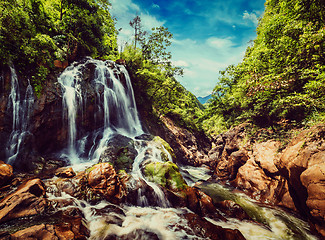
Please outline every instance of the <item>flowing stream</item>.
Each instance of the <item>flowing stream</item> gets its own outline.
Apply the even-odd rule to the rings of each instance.
[[[55,179],[46,181],[48,200],[72,202],[67,206],[55,206],[59,210],[65,210],[71,208],[78,208],[82,213],[90,233],[89,239],[150,239],[200,239],[188,225],[183,215],[192,212],[186,208],[173,208],[160,186],[147,180],[143,175],[141,169],[145,161],[158,162],[172,161],[172,157],[162,144],[140,138],[139,136],[144,134],[138,115],[131,83],[129,76],[125,68],[110,61],[101,61],[88,58],[82,63],[75,63],[68,67],[61,75],[58,80],[62,87],[63,93],[62,99],[64,124],[68,130],[68,147],[62,151],[62,158],[68,159],[76,172],[83,170],[97,162],[112,138],[117,135],[121,135],[131,138],[134,143],[137,154],[130,174],[132,183],[143,182],[152,188],[155,205],[149,204],[149,200],[139,187],[137,199],[137,205],[115,205],[106,201],[102,201],[96,204],[91,204],[83,200],[78,199],[56,188]],[[197,168],[186,166],[181,166],[181,173],[189,186],[196,186],[209,195],[216,201],[231,200],[240,205],[254,221],[239,220],[230,218],[225,221],[217,221],[210,218],[205,219],[212,224],[232,229],[239,229],[246,239],[284,239],[288,240],[303,239],[318,239],[310,234],[307,223],[279,209],[260,206],[243,194],[235,194],[231,190],[216,183],[205,182],[211,177],[208,168]],[[28,85],[24,98],[20,97],[17,77],[13,68],[11,68],[11,89],[9,106],[13,113],[13,127],[8,146],[8,155],[9,163],[13,161],[19,152],[21,139],[28,131],[29,116],[34,99],[32,89]],[[82,120],[88,101],[86,97],[90,90],[85,87],[82,71],[90,65],[94,67],[93,79],[88,79],[90,85],[95,89],[94,98],[95,106],[94,117],[95,121],[102,122],[94,131],[83,131],[78,123]],[[167,159],[161,158],[167,155]]]

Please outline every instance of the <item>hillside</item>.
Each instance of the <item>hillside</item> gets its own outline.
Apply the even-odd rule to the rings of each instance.
[[[213,94],[213,99],[206,112],[206,129],[211,129],[211,125],[214,125],[215,131],[219,132],[230,126],[246,121],[250,121],[261,127],[281,127],[283,123],[292,125],[301,124],[306,124],[310,121],[324,120],[324,78],[324,67],[325,59],[324,52],[325,46],[324,1],[299,1],[283,0],[279,1],[267,0],[265,4],[266,8],[263,16],[260,20],[257,29],[257,37],[253,42],[251,46],[247,48],[245,56],[242,62],[235,66],[229,66],[226,70],[221,72],[221,76]]]

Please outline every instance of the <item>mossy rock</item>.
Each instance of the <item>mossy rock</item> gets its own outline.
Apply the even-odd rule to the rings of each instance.
[[[152,162],[145,165],[144,170],[144,174],[147,180],[148,180],[155,183],[160,185],[163,187],[173,191],[177,191],[185,189],[187,186],[183,178],[178,169],[177,165],[169,161],[167,162]]]
[[[164,149],[171,155],[172,159],[174,159],[176,158],[175,154],[173,150],[170,146],[165,140],[158,136],[155,136],[153,139],[153,141],[160,145],[161,145],[161,147],[157,147],[161,150],[161,157],[163,161],[168,161],[170,160],[164,150]]]
[[[125,170],[126,172],[130,172],[132,169],[133,162],[137,155],[137,152],[134,145],[134,141],[132,139],[125,136],[120,135],[116,135],[109,141],[107,147],[100,157],[99,162],[100,163],[108,162],[111,163],[116,170],[117,171],[121,170]]]

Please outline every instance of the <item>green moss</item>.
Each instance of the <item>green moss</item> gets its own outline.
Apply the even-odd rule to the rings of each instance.
[[[181,190],[185,188],[187,186],[182,176],[179,171],[177,165],[169,161],[164,163],[160,162],[154,162],[150,163],[145,166],[144,173],[147,179],[150,181],[160,185],[165,188],[167,188],[171,190]]]
[[[153,140],[155,142],[162,145],[162,147],[158,149],[162,150],[161,151],[161,156],[162,160],[166,161],[170,160],[169,159],[167,155],[164,150],[164,149],[170,154],[173,159],[177,158],[176,157],[173,150],[167,142],[160,137],[159,136],[155,136]]]

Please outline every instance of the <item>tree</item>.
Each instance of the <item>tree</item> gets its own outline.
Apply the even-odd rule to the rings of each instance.
[[[141,19],[139,16],[136,16],[133,20],[129,22],[130,25],[133,29],[134,27],[134,43],[135,49],[137,46],[137,42],[138,42],[142,43],[144,40],[145,35],[146,37],[147,32],[142,30]]]
[[[173,36],[168,30],[169,29],[162,26],[159,27],[153,28],[152,27],[152,32],[147,39],[143,42],[142,49],[144,55],[146,59],[148,59],[154,62],[166,64],[166,63],[170,62],[171,57],[171,53],[166,51],[167,47],[171,45],[171,40]]]

